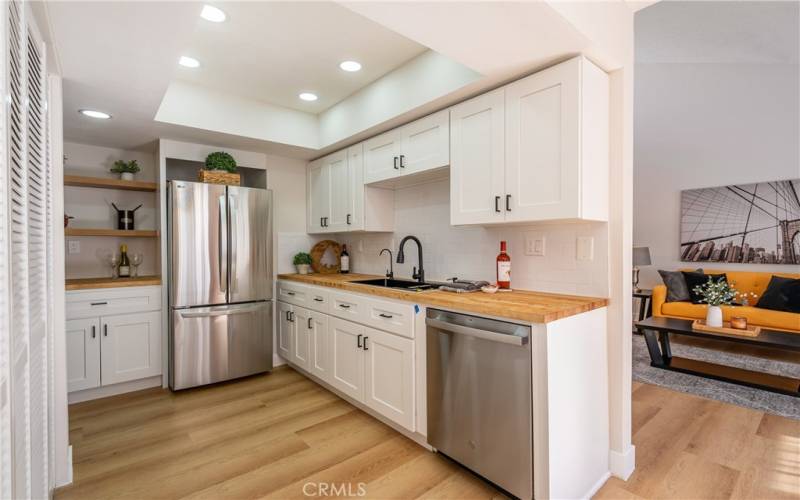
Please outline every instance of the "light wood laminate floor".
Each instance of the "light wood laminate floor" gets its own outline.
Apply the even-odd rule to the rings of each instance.
[[[486,483],[443,458],[429,452],[289,368],[282,368],[269,375],[174,394],[159,388],[70,406],[70,439],[73,446],[74,484],[58,491],[56,499],[126,498],[133,499],[180,498],[301,498],[305,493],[319,493],[317,484],[332,484],[357,496],[361,482],[367,498],[495,498],[503,496]],[[613,478],[598,492],[598,498],[797,498],[800,491],[800,422],[789,420],[648,385],[634,384],[633,427],[638,469],[627,483]]]

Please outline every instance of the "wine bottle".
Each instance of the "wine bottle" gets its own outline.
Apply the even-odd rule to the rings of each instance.
[[[127,255],[127,245],[123,243],[120,247],[120,261],[118,269],[118,276],[121,278],[126,277],[130,277],[130,263],[129,259]]]
[[[497,257],[496,261],[497,273],[497,286],[501,289],[511,289],[511,259],[507,252],[507,246],[506,241],[500,241],[500,253]]]
[[[343,245],[340,261],[340,273],[350,273],[350,259],[349,254],[347,251],[346,245]]]

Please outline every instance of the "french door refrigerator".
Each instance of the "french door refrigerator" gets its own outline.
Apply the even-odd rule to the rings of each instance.
[[[172,390],[184,389],[272,370],[272,192],[268,190],[171,180],[168,184],[168,219],[170,328],[169,337],[169,383]]]

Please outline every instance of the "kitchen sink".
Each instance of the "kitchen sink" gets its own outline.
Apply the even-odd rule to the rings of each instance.
[[[393,288],[411,290],[428,290],[438,288],[439,284],[427,283],[420,283],[416,281],[399,280],[391,278],[379,278],[374,279],[351,281],[354,283],[387,288]]]

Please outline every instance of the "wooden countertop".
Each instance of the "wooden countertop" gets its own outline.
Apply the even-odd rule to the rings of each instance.
[[[109,277],[91,278],[69,279],[65,279],[65,290],[80,290],[97,289],[122,287],[145,286],[161,285],[161,280],[160,276],[141,276],[134,278],[124,278],[112,279]]]
[[[436,290],[414,291],[376,287],[351,282],[359,280],[383,278],[379,276],[360,274],[280,274],[278,279],[334,288],[352,292],[363,293],[467,312],[536,323],[546,323],[607,306],[608,299],[519,290],[489,294],[481,292],[471,293],[455,293]]]

